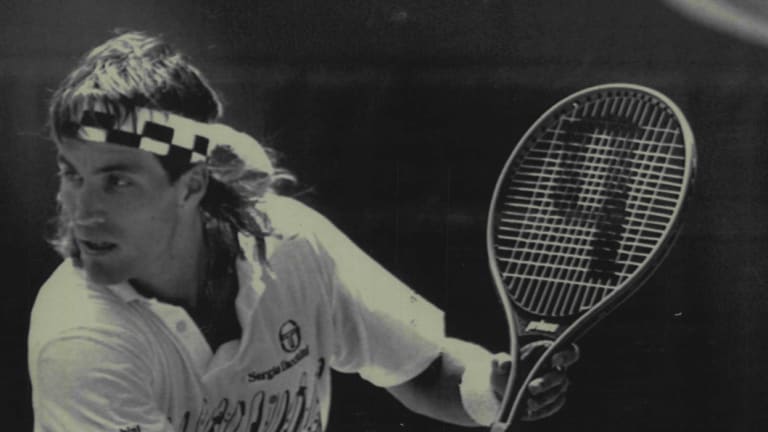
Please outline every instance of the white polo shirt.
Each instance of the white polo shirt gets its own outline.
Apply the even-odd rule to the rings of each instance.
[[[322,431],[327,421],[330,402],[330,371],[355,372],[379,387],[398,385],[417,375],[438,356],[444,335],[443,314],[378,265],[321,215],[292,199],[271,196],[262,204],[281,238],[269,237],[266,247],[270,270],[259,265],[253,238],[241,236],[240,241],[248,259],[236,262],[240,288],[236,300],[236,311],[243,330],[241,339],[223,344],[213,354],[201,332],[183,308],[140,296],[128,283],[102,287],[89,282],[69,261],[63,262],[41,289],[32,312],[29,340],[29,368],[32,384],[36,431],[104,431],[127,432],[172,431]]]

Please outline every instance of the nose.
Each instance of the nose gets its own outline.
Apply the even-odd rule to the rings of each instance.
[[[85,184],[75,188],[68,188],[60,192],[59,196],[63,208],[70,216],[72,221],[75,226],[85,227],[98,225],[105,222],[106,218],[102,206],[102,202],[96,189]]]

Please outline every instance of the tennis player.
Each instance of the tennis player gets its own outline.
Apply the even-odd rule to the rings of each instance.
[[[409,289],[363,252],[323,216],[295,200],[275,193],[278,184],[291,176],[276,168],[258,141],[219,122],[222,112],[220,99],[195,67],[163,40],[132,31],[117,36],[88,52],[55,92],[50,105],[50,124],[60,172],[58,234],[52,243],[65,259],[39,291],[31,317],[29,360],[36,431],[322,431],[327,423],[331,398],[330,370],[353,373],[388,391],[411,410],[447,422],[468,426],[489,425],[493,419],[513,363],[508,355],[494,355],[476,345],[445,336],[443,312]],[[563,371],[579,357],[575,350],[566,350],[553,357],[553,369],[530,383],[526,419],[547,417],[562,408],[568,381]]]

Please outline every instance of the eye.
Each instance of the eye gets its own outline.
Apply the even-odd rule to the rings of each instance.
[[[118,174],[113,174],[108,175],[106,179],[107,185],[110,188],[124,188],[132,185],[132,182],[125,176]]]
[[[57,174],[61,181],[69,183],[78,183],[82,181],[82,178],[77,172],[70,168],[65,167],[61,167]]]

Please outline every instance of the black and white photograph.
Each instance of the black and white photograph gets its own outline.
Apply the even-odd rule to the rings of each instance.
[[[768,419],[768,247],[768,4],[760,0],[478,0],[362,2],[350,1],[260,0],[0,0],[0,235],[6,279],[1,314],[7,355],[2,370],[2,430],[146,432],[352,432],[765,431]]]

